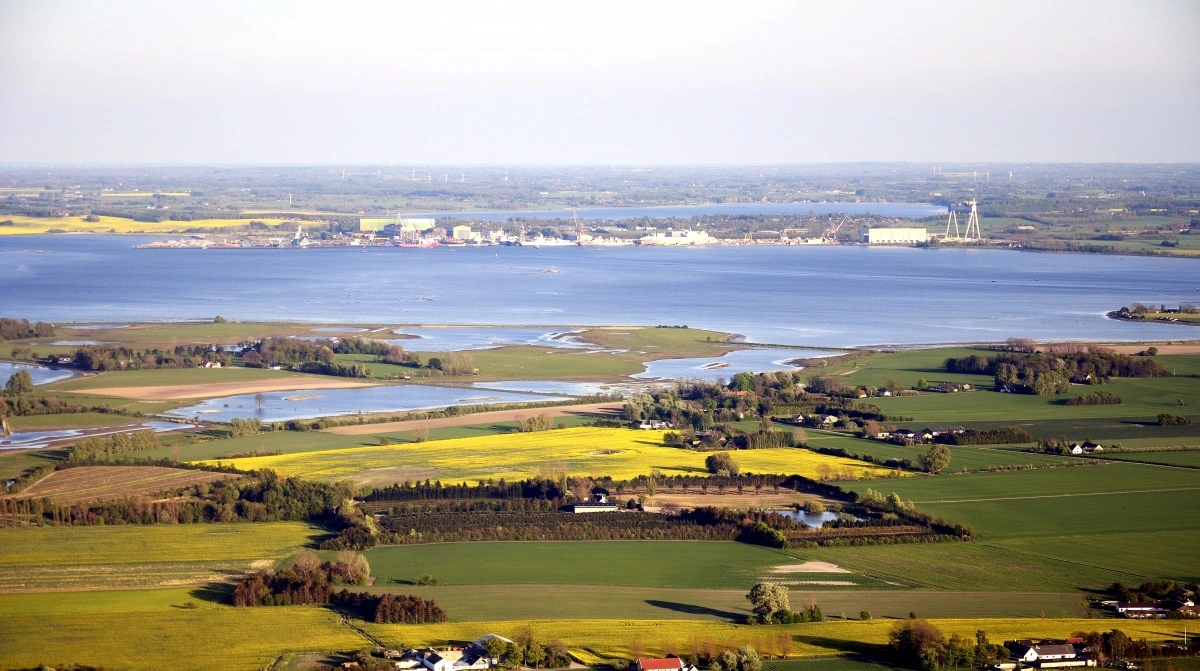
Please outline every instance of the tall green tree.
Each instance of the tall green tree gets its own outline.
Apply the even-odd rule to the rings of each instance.
[[[20,370],[8,378],[4,391],[5,395],[10,396],[17,396],[34,392],[34,384],[30,373],[26,370]]]

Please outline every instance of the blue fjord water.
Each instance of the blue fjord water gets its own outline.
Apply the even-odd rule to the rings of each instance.
[[[1172,304],[1200,300],[1200,263],[1191,259],[1098,255],[1033,253],[1003,250],[886,248],[858,246],[667,248],[549,248],[323,249],[135,250],[133,246],[152,238],[99,235],[47,235],[0,237],[0,314],[56,322],[118,322],[225,318],[243,320],[354,323],[549,326],[684,324],[743,334],[754,342],[822,347],[1000,340],[1005,338],[1129,340],[1197,337],[1189,326],[1117,322],[1104,317],[1104,312],[1135,301]]]

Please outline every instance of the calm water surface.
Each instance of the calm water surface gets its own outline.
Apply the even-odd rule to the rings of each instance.
[[[340,323],[434,324],[568,327],[572,326],[682,324],[744,334],[752,341],[817,347],[996,340],[1007,338],[1124,340],[1190,338],[1200,333],[1182,325],[1122,323],[1104,318],[1104,312],[1134,302],[1175,304],[1200,300],[1200,259],[1033,253],[1001,250],[886,248],[855,246],[672,248],[534,248],[326,249],[136,250],[131,246],[152,239],[132,236],[49,235],[0,237],[0,301],[5,315],[56,322],[118,322],[226,318],[244,320]]]
[[[29,372],[34,384],[39,385],[65,380],[75,376],[76,372],[68,369],[50,368],[38,365],[19,364],[0,362],[0,388],[2,388],[9,378],[17,372],[23,370]]]
[[[187,418],[198,417],[205,420],[227,422],[235,418],[257,418],[264,422],[273,422],[364,413],[401,412],[439,408],[455,405],[490,405],[506,403],[566,400],[563,397],[478,389],[421,385],[387,385],[360,388],[302,390],[262,393],[263,403],[259,404],[255,394],[236,395],[206,400],[190,406],[168,411],[164,414]]]

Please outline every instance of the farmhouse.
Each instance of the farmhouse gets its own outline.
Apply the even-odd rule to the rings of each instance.
[[[892,436],[900,438],[907,441],[914,441],[917,436],[916,432],[905,428],[900,428],[890,433]]]
[[[696,671],[696,667],[685,663],[684,661],[676,657],[667,657],[665,658],[638,658],[634,664],[635,671]]]
[[[1099,444],[1089,441],[1084,441],[1086,442],[1071,444],[1070,453],[1074,455],[1087,454],[1092,454],[1099,451],[1103,451],[1103,447]]]
[[[573,512],[578,513],[609,512],[616,512],[618,508],[615,503],[610,503],[605,492],[593,492],[590,499],[572,506]]]
[[[670,422],[658,420],[643,420],[638,423],[637,428],[643,430],[654,430],[669,429],[673,427]]]
[[[487,656],[484,646],[489,639],[498,639],[511,645],[511,640],[492,634],[488,634],[473,641],[463,649],[453,648],[442,650],[435,650],[428,648],[408,651],[399,661],[395,662],[396,668],[417,670],[422,669],[429,671],[472,671],[488,669],[499,661]]]
[[[1115,607],[1117,613],[1131,619],[1160,618],[1166,617],[1172,610],[1165,604],[1159,601],[1151,602],[1118,602]]]
[[[1054,668],[1076,666],[1092,666],[1096,662],[1088,655],[1080,652],[1075,646],[1068,643],[1056,643],[1042,642],[1036,643],[1030,640],[1007,641],[1005,645],[1014,661],[1027,666],[1036,666],[1040,668]]]

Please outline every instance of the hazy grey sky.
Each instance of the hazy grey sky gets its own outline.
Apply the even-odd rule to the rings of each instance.
[[[1200,1],[724,2],[244,2],[0,0],[0,162],[589,164],[807,162],[882,160],[940,161],[1200,161]]]

